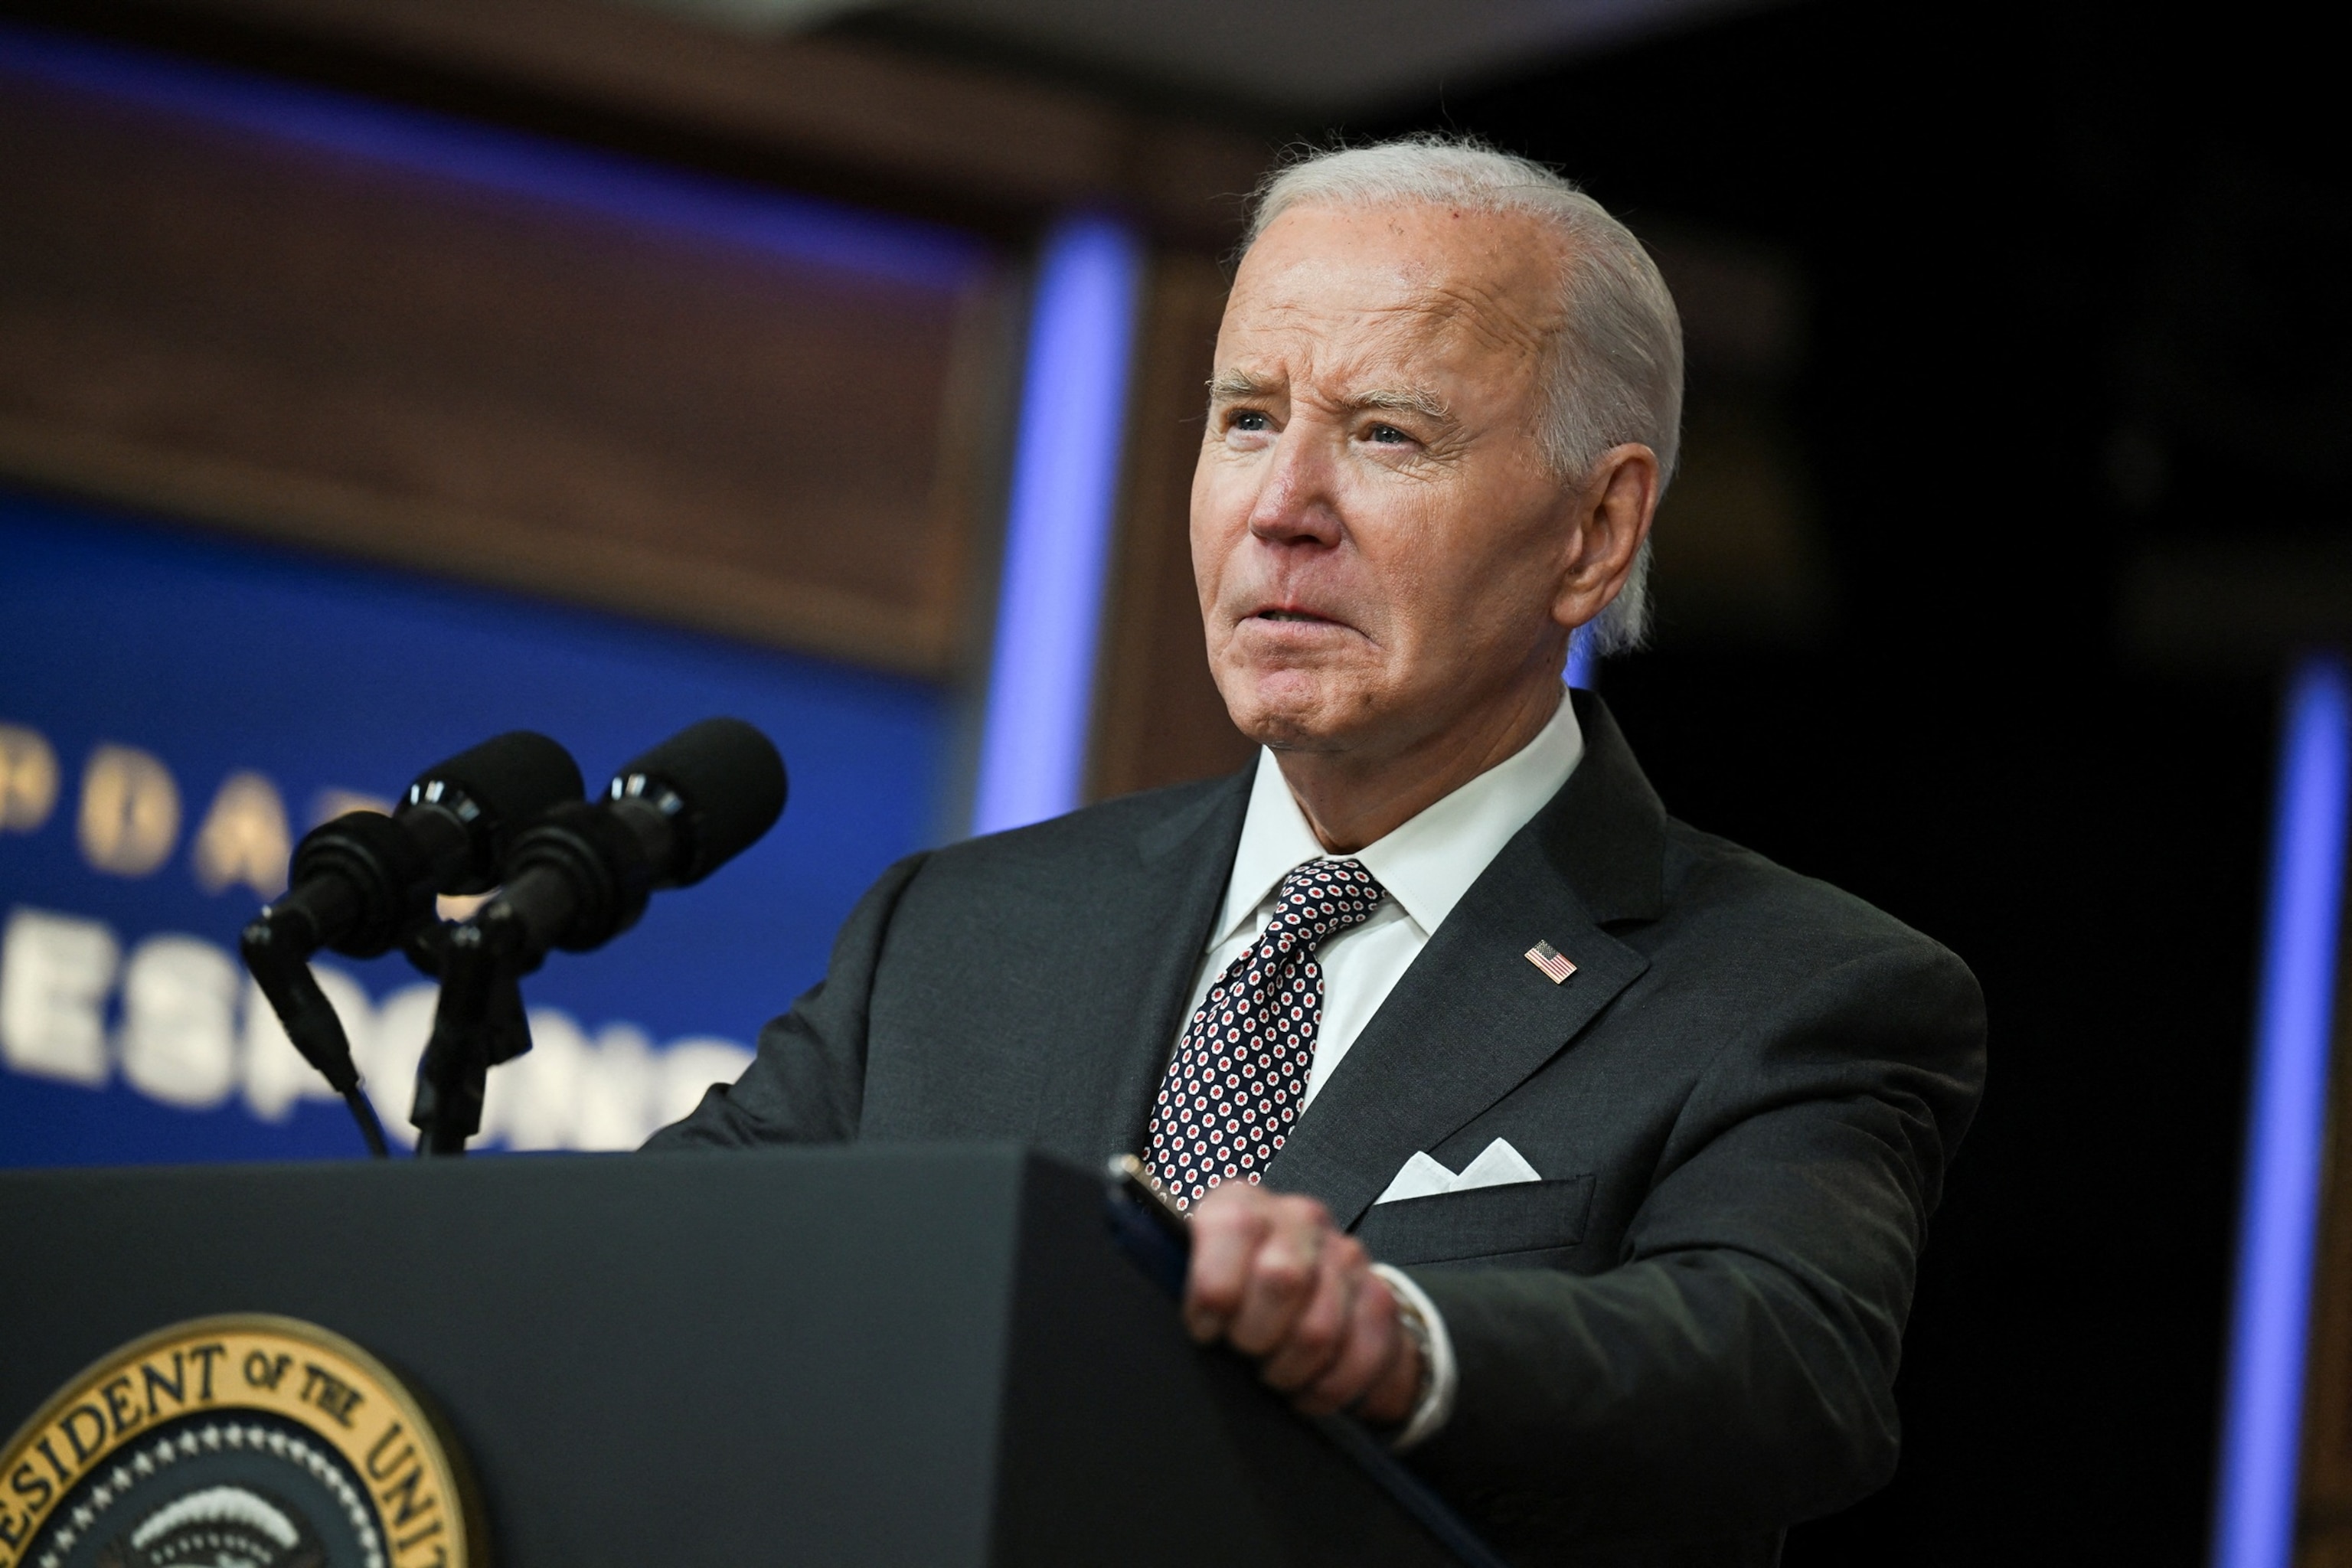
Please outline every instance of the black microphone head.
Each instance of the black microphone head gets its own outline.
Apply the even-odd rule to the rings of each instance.
[[[394,944],[415,920],[431,912],[437,870],[430,854],[401,823],[371,809],[347,813],[312,829],[298,845],[292,856],[289,893],[270,905],[271,915],[308,921],[308,939],[298,956],[305,958],[320,944],[354,957],[373,957]]]
[[[421,773],[409,787],[403,809],[436,805],[449,811],[465,826],[471,848],[463,875],[441,886],[442,893],[478,893],[497,885],[499,862],[511,835],[556,805],[583,799],[583,783],[576,763],[560,743],[535,731],[517,731],[496,736]]]
[[[644,799],[658,805],[678,832],[675,853],[660,879],[677,886],[692,885],[758,840],[780,817],[789,794],[786,769],[778,750],[757,728],[738,719],[714,718],[692,725],[620,768],[608,788],[611,800]]]

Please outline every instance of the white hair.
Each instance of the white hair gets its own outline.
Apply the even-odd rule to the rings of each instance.
[[[1545,457],[1564,482],[1580,483],[1608,449],[1631,441],[1648,445],[1658,457],[1662,487],[1673,477],[1678,458],[1684,374],[1682,331],[1675,305],[1653,259],[1633,234],[1575,184],[1543,165],[1465,138],[1421,134],[1364,146],[1307,153],[1274,173],[1255,194],[1244,249],[1286,211],[1297,206],[1443,204],[1494,214],[1528,214],[1553,226],[1566,241],[1569,260],[1561,281],[1562,321],[1554,340],[1549,415],[1544,435]],[[1579,633],[1597,654],[1640,647],[1648,628],[1650,545],[1646,539],[1619,595]]]

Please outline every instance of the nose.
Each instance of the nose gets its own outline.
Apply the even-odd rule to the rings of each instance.
[[[1248,521],[1252,536],[1268,544],[1336,545],[1342,531],[1334,487],[1334,469],[1310,420],[1296,418],[1276,440],[1270,453]]]

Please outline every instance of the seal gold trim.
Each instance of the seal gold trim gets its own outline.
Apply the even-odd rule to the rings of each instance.
[[[0,1568],[36,1568],[50,1555],[65,1561],[75,1516],[88,1516],[94,1486],[102,1510],[109,1483],[153,1475],[156,1458],[244,1446],[309,1463],[339,1497],[381,1568],[485,1568],[482,1521],[463,1471],[425,1406],[393,1373],[360,1346],[320,1326],[273,1314],[235,1314],[184,1321],[125,1344],[86,1367],[13,1436],[0,1454]],[[239,1412],[276,1418],[268,1426],[239,1424]],[[321,1456],[320,1445],[340,1458],[348,1473]]]

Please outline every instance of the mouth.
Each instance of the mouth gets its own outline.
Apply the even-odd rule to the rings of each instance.
[[[1269,622],[1312,625],[1339,625],[1333,619],[1307,610],[1275,606],[1267,606],[1255,611],[1246,618]]]

